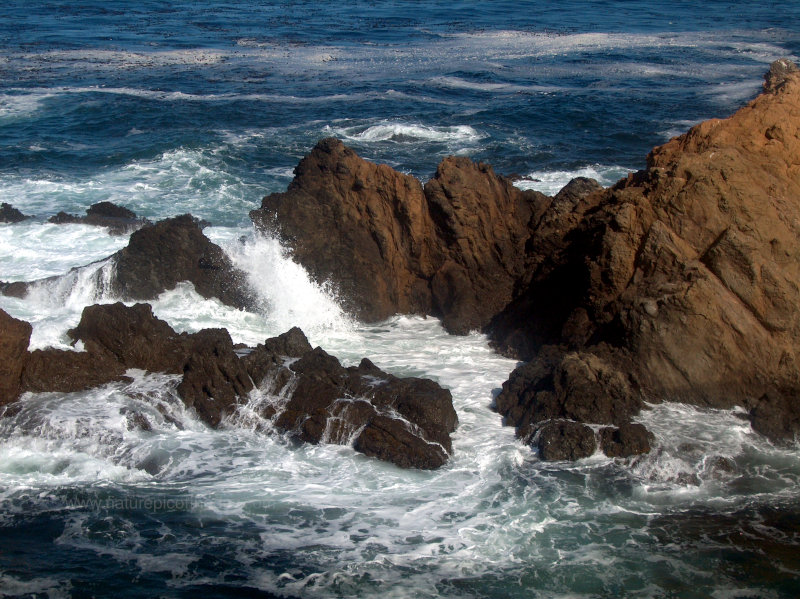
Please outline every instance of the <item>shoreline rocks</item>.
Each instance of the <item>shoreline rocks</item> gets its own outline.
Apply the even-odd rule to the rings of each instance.
[[[26,216],[19,210],[10,204],[4,202],[0,204],[0,223],[19,223],[32,217]]]
[[[107,201],[103,201],[94,204],[87,209],[85,216],[79,216],[61,211],[48,219],[48,223],[59,224],[83,224],[106,227],[110,235],[122,235],[127,234],[151,223],[146,218],[140,218],[131,210]]]
[[[0,309],[0,406],[13,402],[24,392],[75,392],[117,381],[130,380],[124,375],[129,368],[182,375],[175,391],[186,406],[211,428],[219,427],[225,419],[249,405],[251,393],[258,383],[263,401],[257,402],[259,416],[270,421],[275,430],[303,442],[352,445],[358,452],[407,468],[434,469],[445,464],[453,450],[450,435],[456,428],[457,418],[449,391],[430,380],[414,378],[397,378],[382,371],[365,358],[357,367],[346,368],[320,348],[313,349],[297,327],[260,345],[241,358],[226,329],[205,329],[194,334],[176,333],[167,323],[155,317],[149,304],[126,305],[119,303],[85,307],[79,325],[67,333],[75,341],[82,341],[86,352],[50,349],[27,352],[31,331],[31,324],[13,318]]]

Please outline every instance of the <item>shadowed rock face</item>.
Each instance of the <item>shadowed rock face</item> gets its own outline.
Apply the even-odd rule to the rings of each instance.
[[[24,221],[30,217],[23,214],[20,210],[5,202],[0,203],[0,223],[15,223]]]
[[[319,281],[334,281],[345,307],[365,321],[377,321],[401,312],[439,315],[448,331],[461,334],[480,328],[511,299],[514,283],[524,269],[524,252],[529,220],[545,197],[538,193],[518,191],[507,179],[495,175],[489,166],[450,156],[441,163],[433,179],[424,186],[415,178],[363,160],[336,139],[324,139],[299,163],[287,192],[264,197],[261,209],[250,212],[258,229],[278,232],[292,249],[294,257]]]
[[[524,433],[552,403],[551,393],[563,394],[558,372],[564,372],[564,362],[577,352],[588,365],[592,355],[604,361],[605,380],[626,379],[635,396],[724,408],[739,405],[751,408],[753,427],[773,439],[792,438],[800,429],[798,350],[800,346],[800,161],[800,72],[780,65],[771,70],[765,93],[728,119],[706,121],[650,153],[646,170],[635,173],[608,190],[590,194],[561,212],[553,201],[528,242],[532,268],[525,276],[524,291],[490,322],[488,329],[498,348],[532,362],[514,373],[498,399],[498,409]],[[617,405],[628,406],[628,400],[616,400],[618,384],[601,392]],[[549,387],[530,373],[539,369],[556,380]],[[565,393],[556,403],[565,411],[573,394]]]
[[[32,328],[29,323],[13,318],[0,308],[0,406],[16,399],[21,390],[21,379],[23,371],[28,359],[27,349],[29,344]]]

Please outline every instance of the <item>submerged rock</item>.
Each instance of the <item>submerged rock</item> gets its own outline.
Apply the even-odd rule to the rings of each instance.
[[[0,204],[0,223],[17,223],[23,221],[31,217],[25,215],[19,210],[10,204],[4,202]]]
[[[147,219],[139,218],[133,211],[107,201],[102,201],[87,208],[85,216],[74,215],[61,211],[49,218],[48,222],[55,224],[85,224],[104,227],[108,228],[110,234],[121,235],[129,233],[151,223]]]
[[[511,299],[514,283],[524,269],[524,250],[529,220],[545,197],[535,192],[524,192],[514,187],[508,179],[495,175],[490,166],[451,156],[441,163],[433,179],[424,186],[415,178],[366,161],[336,139],[324,139],[297,165],[295,178],[286,192],[264,197],[261,209],[250,212],[258,229],[278,232],[292,249],[294,257],[319,281],[333,281],[346,308],[365,321],[377,321],[397,313],[432,314],[441,317],[448,331],[463,334],[481,327]]]

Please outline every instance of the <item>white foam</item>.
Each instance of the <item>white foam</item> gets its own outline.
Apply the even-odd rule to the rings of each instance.
[[[513,185],[524,190],[535,190],[553,196],[575,177],[586,177],[596,179],[603,187],[608,187],[635,170],[617,166],[590,165],[575,170],[545,171],[534,171],[529,174],[526,179],[515,181]]]
[[[366,127],[360,126],[341,128],[329,128],[334,134],[348,140],[368,143],[390,141],[398,143],[438,142],[476,142],[485,137],[469,125],[449,126],[430,126],[419,124],[410,124],[388,121]]]

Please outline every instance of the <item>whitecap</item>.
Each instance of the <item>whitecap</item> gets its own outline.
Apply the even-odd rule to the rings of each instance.
[[[618,166],[608,166],[596,164],[572,170],[536,171],[530,173],[523,179],[514,182],[515,187],[525,190],[536,190],[548,195],[554,195],[573,179],[577,177],[586,177],[596,179],[602,186],[607,187],[614,184],[620,179],[625,177],[634,170]]]
[[[445,126],[430,126],[421,124],[384,121],[377,124],[368,126],[355,126],[336,128],[329,128],[334,134],[347,140],[365,143],[369,143],[389,141],[399,143],[440,142],[477,142],[485,136],[469,125]]]

